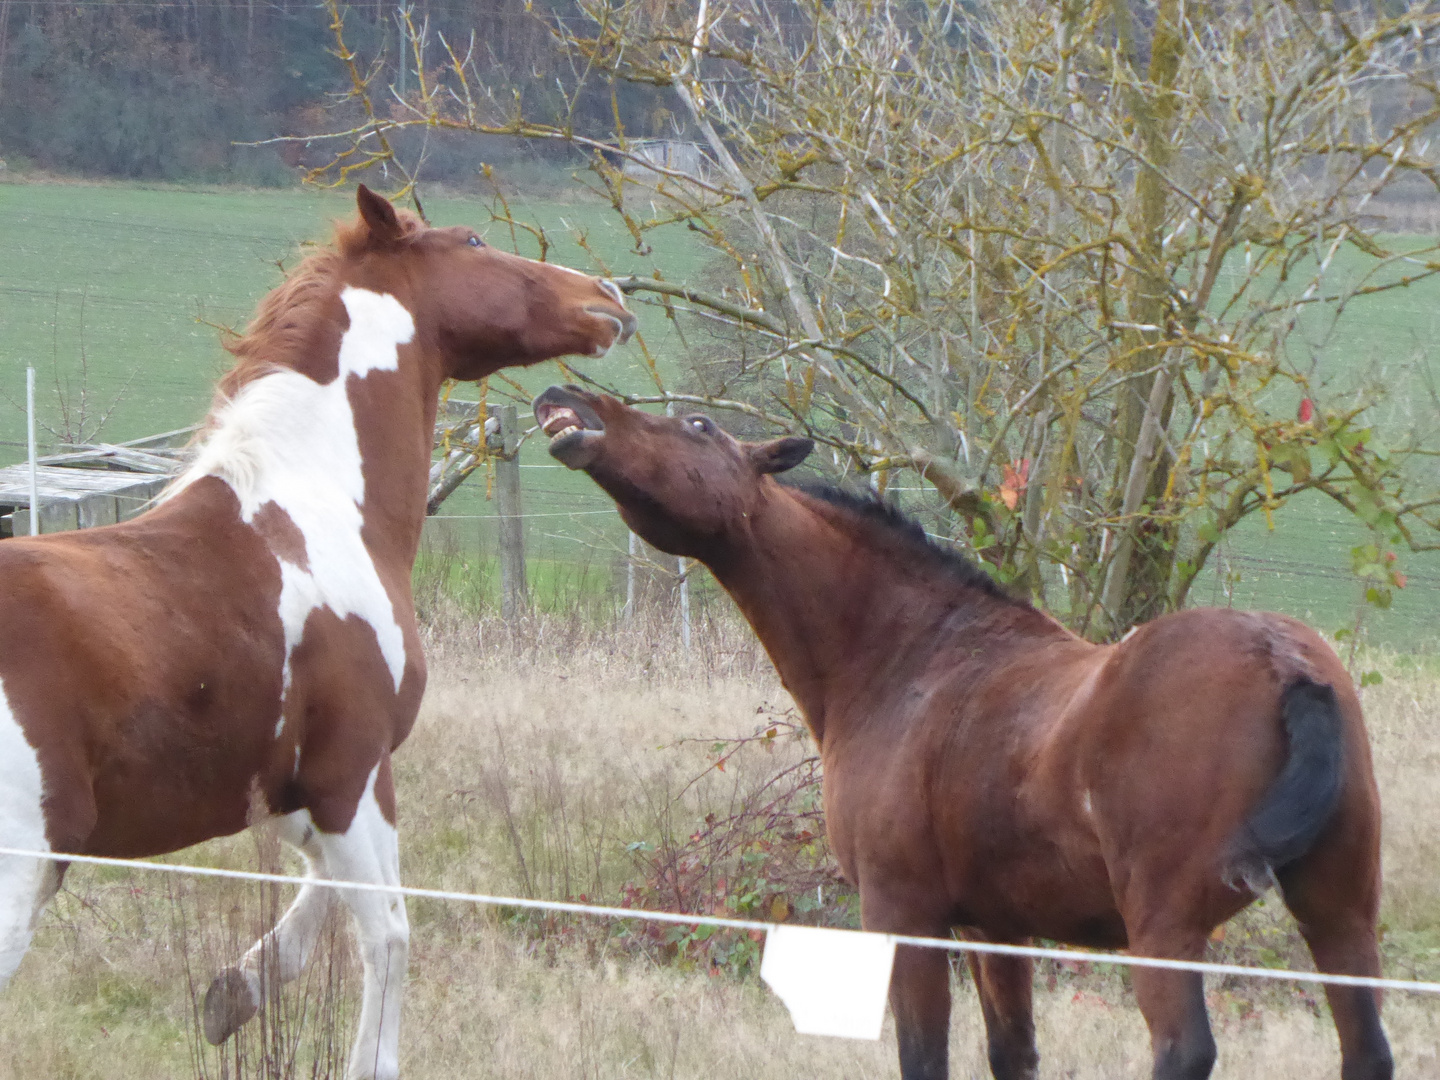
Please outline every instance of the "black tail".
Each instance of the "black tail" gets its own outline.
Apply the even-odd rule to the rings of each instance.
[[[1231,841],[1227,861],[1226,882],[1238,888],[1243,884],[1258,895],[1274,883],[1274,873],[1304,855],[1313,845],[1335,811],[1341,792],[1343,772],[1342,718],[1333,688],[1302,678],[1286,688],[1280,697],[1289,752],[1280,773]]]

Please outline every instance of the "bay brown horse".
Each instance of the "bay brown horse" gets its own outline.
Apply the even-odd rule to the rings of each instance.
[[[1360,705],[1344,668],[1318,634],[1280,614],[1191,609],[1142,625],[1116,645],[1090,644],[1004,589],[968,560],[929,541],[919,526],[879,500],[825,487],[797,490],[772,478],[803,460],[812,444],[800,438],[741,444],[703,416],[663,418],[575,388],[550,388],[534,409],[560,462],[585,471],[615,500],[628,526],[659,549],[705,562],[753,626],[809,725],[823,759],[826,824],[839,867],[860,892],[863,926],[873,931],[1018,943],[1036,937],[1163,958],[1201,959],[1212,931],[1275,882],[1322,972],[1377,976],[1380,811]],[[1155,1080],[1206,1078],[1216,1058],[1199,973],[1134,968],[1134,994],[1151,1032]],[[904,1080],[946,1077],[951,984],[945,951],[901,946],[890,990]],[[998,1080],[1037,1076],[1029,959],[986,954],[969,960],[986,1021],[990,1067]],[[1393,1070],[1375,991],[1333,985],[1326,989],[1341,1043],[1343,1080],[1384,1080]]]
[[[0,846],[118,857],[153,856],[244,829],[254,809],[280,817],[280,833],[302,853],[311,876],[368,883],[399,884],[391,755],[411,730],[426,679],[409,583],[425,514],[437,393],[445,379],[479,379],[506,365],[529,364],[566,354],[601,355],[635,327],[613,284],[488,248],[469,228],[429,228],[361,186],[358,222],[339,229],[334,246],[305,260],[261,305],[247,332],[229,347],[238,361],[223,381],[194,462],[150,511],[121,525],[0,543]],[[349,1077],[394,1077],[409,936],[405,908],[397,896],[342,890],[355,922],[364,967],[363,999]],[[260,1007],[265,964],[272,977],[294,978],[314,945],[333,890],[306,886],[270,934],[212,986],[205,1003],[205,1033],[219,1043]],[[0,986],[9,979],[29,946],[35,919],[59,885],[64,864],[0,857]]]

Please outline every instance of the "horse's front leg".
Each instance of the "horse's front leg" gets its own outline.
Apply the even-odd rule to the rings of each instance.
[[[347,1072],[347,1080],[392,1080],[399,1075],[399,1027],[408,960],[409,930],[404,898],[396,894],[344,889],[338,890],[353,915],[364,968],[362,1009]],[[388,753],[374,770],[349,828],[342,834],[319,834],[327,871],[334,879],[399,886],[398,836],[393,823],[393,793]],[[384,792],[385,810],[376,788]]]
[[[897,947],[890,992],[891,1007],[895,1018],[902,1080],[945,1080],[948,1076],[948,1041],[951,1000],[949,962],[949,953],[943,950],[902,945]]]
[[[204,1029],[207,1040],[215,1046],[225,1041],[258,1012],[266,996],[279,986],[295,979],[304,969],[317,942],[334,897],[332,887],[306,884],[276,925],[248,950],[238,965],[227,969],[214,979],[206,993],[203,1012]],[[306,877],[324,877],[324,857],[310,812],[301,810],[279,819],[279,837],[300,853],[306,864]]]
[[[951,1001],[949,951],[941,949],[901,945],[896,950],[889,997],[896,1026],[902,1080],[948,1080],[948,1042]],[[862,924],[865,930],[915,936],[946,937],[951,929],[944,918],[918,911],[904,899],[898,900],[865,889],[862,883]]]
[[[967,958],[981,1003],[987,1034],[988,1059],[994,1080],[1034,1080],[1038,1075],[1038,1056],[1033,1019],[1033,974],[1031,961],[1025,957],[972,953]]]
[[[258,1012],[269,992],[300,975],[321,933],[334,894],[338,892],[353,915],[364,968],[362,1009],[347,1072],[349,1080],[391,1080],[398,1075],[399,1020],[408,958],[408,921],[402,897],[391,894],[306,884],[276,926],[251,948],[239,964],[218,975],[207,992],[204,1009],[205,1034],[213,1044],[221,1043]],[[373,884],[399,885],[398,849],[387,757],[375,768],[345,832],[329,833],[317,827],[309,810],[298,811],[281,819],[281,836],[305,857],[310,876]],[[376,795],[377,780],[387,809]]]

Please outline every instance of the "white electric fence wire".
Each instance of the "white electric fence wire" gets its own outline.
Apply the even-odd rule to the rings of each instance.
[[[770,932],[783,924],[760,921],[431,889],[203,867],[0,847],[0,855],[216,878],[394,894],[419,899],[440,900],[686,925],[705,925],[731,929]],[[1410,992],[1440,994],[1440,982],[1432,982],[1353,976],[1116,954],[1073,949],[1061,949],[887,934],[895,944],[960,952],[987,953],[1043,959],[1165,969],[1290,981]]]

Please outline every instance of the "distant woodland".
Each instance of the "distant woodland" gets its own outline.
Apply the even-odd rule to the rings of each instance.
[[[251,147],[235,144],[334,128],[335,119],[322,113],[347,82],[322,5],[295,0],[0,0],[0,159],[64,173],[142,179],[229,181],[261,185],[290,183],[309,152],[303,144]],[[558,86],[565,78],[541,15],[567,17],[569,0],[526,5],[525,0],[453,0],[449,3],[416,3],[411,12],[416,25],[428,25],[430,49],[437,49],[440,34],[461,50],[472,41],[504,94],[519,93],[529,113],[545,113],[548,94],[563,102]],[[392,3],[346,6],[346,41],[366,62],[379,61],[385,81],[402,88],[408,75],[413,84],[413,60],[402,66],[400,9]],[[478,159],[503,160],[505,144],[446,144],[435,144],[427,174],[436,180],[473,176]],[[611,119],[609,96],[593,101],[594,121]]]

